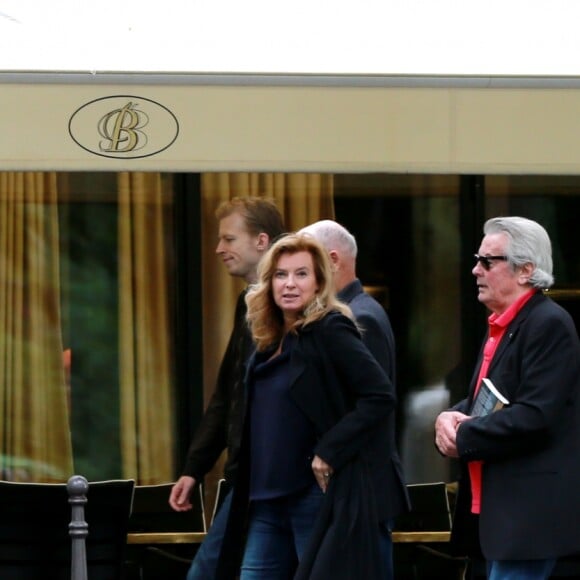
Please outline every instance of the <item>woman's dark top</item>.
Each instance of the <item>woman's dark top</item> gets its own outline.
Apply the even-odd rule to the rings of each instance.
[[[292,400],[290,395],[289,372],[291,352],[296,340],[295,335],[287,335],[283,342],[282,352],[272,359],[272,351],[267,351],[256,355],[254,368],[250,371],[249,380],[250,406],[250,500],[261,500],[282,497],[305,488],[315,482],[311,467],[313,451],[316,440],[313,426]]]

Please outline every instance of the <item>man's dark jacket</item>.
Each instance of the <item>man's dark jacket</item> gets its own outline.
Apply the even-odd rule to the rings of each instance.
[[[396,377],[395,340],[389,318],[383,307],[371,296],[365,292],[360,280],[355,279],[338,293],[338,298],[350,307],[356,320],[357,324],[362,331],[362,338],[364,343],[389,377],[394,387]]]
[[[243,382],[245,371],[245,364],[254,348],[246,320],[246,308],[245,299],[246,291],[242,291],[238,298],[235,312],[234,325],[224,356],[220,365],[215,391],[198,427],[188,452],[183,474],[194,477],[197,481],[201,481],[205,474],[212,468],[224,449],[228,449],[228,455],[224,470],[224,476],[229,482],[233,479],[237,466],[244,411],[244,393]]]
[[[396,380],[395,341],[388,315],[380,304],[364,290],[360,281],[356,279],[338,292],[338,298],[349,306],[361,331],[363,342],[390,379],[389,394],[396,402]],[[409,502],[403,474],[402,463],[396,446],[395,423],[396,410],[394,405],[376,436],[375,442],[376,452],[370,454],[375,458],[376,464],[371,464],[371,472],[386,470],[384,488],[375,490],[379,496],[391,494],[386,513],[386,518],[393,518],[409,509]]]
[[[457,446],[462,463],[472,460],[483,460],[481,514],[477,517],[470,514],[471,497],[469,479],[466,473],[460,483],[453,529],[453,542],[460,547],[479,532],[479,540],[483,554],[487,560],[548,559],[580,552],[580,344],[573,321],[566,310],[538,292],[524,306],[509,326],[495,353],[487,375],[502,394],[510,401],[509,405],[485,417],[469,419],[459,426],[457,433]],[[469,397],[453,408],[469,415],[479,367],[478,363],[471,385]]]

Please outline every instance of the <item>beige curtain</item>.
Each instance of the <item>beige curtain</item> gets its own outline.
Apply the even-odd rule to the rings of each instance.
[[[73,472],[72,448],[69,424],[68,395],[63,364],[63,349],[61,331],[57,178],[55,173],[32,173],[10,172],[0,174],[0,455],[1,477],[19,481],[65,481]]]
[[[163,181],[171,177],[153,173],[120,173],[118,177],[119,201],[119,304],[121,423],[122,457],[124,477],[136,478],[139,484],[152,484],[171,481],[174,475],[174,444],[171,339],[169,304],[169,257],[166,250],[171,184]]]
[[[214,254],[217,243],[218,227],[214,211],[222,201],[238,196],[256,196],[269,197],[276,202],[284,218],[287,231],[294,231],[317,220],[334,217],[333,175],[298,173],[293,174],[277,173],[204,173],[201,180],[202,212],[203,313],[204,321],[203,336],[204,354],[204,397],[206,404],[213,393],[218,368],[232,328],[235,305],[238,294],[244,286],[244,281],[230,276]],[[209,477],[210,483],[219,475],[220,464]]]

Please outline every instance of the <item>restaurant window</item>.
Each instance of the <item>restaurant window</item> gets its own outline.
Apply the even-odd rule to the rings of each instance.
[[[359,245],[358,275],[366,287],[383,304],[389,315],[396,339],[398,408],[397,427],[400,450],[408,483],[447,480],[449,476],[449,464],[435,451],[432,440],[433,422],[437,413],[449,405],[451,387],[461,364],[460,331],[462,319],[459,296],[459,278],[461,238],[459,215],[459,177],[454,175],[355,174],[335,176],[335,196],[336,218],[354,234]]]
[[[553,241],[557,299],[578,319],[580,263],[574,254],[577,236],[573,219],[579,204],[580,179],[573,177],[485,176],[479,193],[464,188],[465,179],[456,175],[268,173],[209,173],[197,175],[146,173],[28,173],[0,172],[0,465],[2,478],[20,481],[64,481],[75,471],[93,480],[130,477],[143,484],[172,481],[180,472],[187,446],[214,389],[217,370],[231,330],[235,299],[245,282],[231,277],[215,254],[217,235],[216,207],[237,194],[272,197],[280,209],[290,232],[319,219],[334,218],[355,234],[359,248],[357,273],[367,290],[383,305],[390,317],[397,344],[398,440],[408,482],[450,480],[450,463],[435,452],[431,438],[435,414],[465,394],[485,325],[485,311],[478,302],[470,271],[485,216],[517,214],[535,219],[547,227]],[[474,343],[466,358],[466,335]],[[221,476],[219,463],[209,479]],[[482,205],[470,202],[480,194]]]
[[[458,178],[454,176],[289,174],[279,173],[209,173],[199,176],[198,190],[182,189],[182,175],[150,173],[1,173],[2,229],[0,284],[3,332],[0,392],[2,477],[15,480],[63,481],[75,471],[92,480],[132,476],[141,484],[174,480],[180,469],[186,447],[202,413],[182,408],[181,402],[195,396],[207,403],[214,388],[217,369],[231,329],[234,301],[244,282],[230,277],[215,255],[217,224],[214,213],[219,203],[236,195],[260,195],[272,198],[280,208],[290,232],[319,219],[335,218],[352,231],[359,243],[358,274],[366,287],[388,311],[396,335],[401,449],[412,479],[433,479],[444,467],[429,452],[430,417],[448,396],[446,384],[458,362],[460,314],[458,304]],[[185,280],[198,289],[200,317],[185,334],[179,327],[180,290]],[[186,347],[200,350],[195,356],[200,365],[180,381],[177,370],[184,358],[192,358]],[[180,230],[188,232],[189,256],[183,261],[178,250]],[[197,210],[184,220],[179,209],[183,195]],[[202,267],[196,270],[193,256],[199,254]]]
[[[0,325],[0,451],[2,478],[17,481],[65,481],[75,471],[90,479],[133,478],[144,484],[174,479],[175,409],[173,342],[174,301],[170,291],[174,275],[172,206],[174,197],[172,175],[137,173],[38,173],[0,172]]]

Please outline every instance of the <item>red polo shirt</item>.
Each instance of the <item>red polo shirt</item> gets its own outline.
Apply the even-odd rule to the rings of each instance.
[[[532,295],[536,293],[537,289],[533,289],[524,294],[519,298],[506,310],[501,314],[492,313],[488,318],[489,330],[489,334],[483,352],[483,359],[479,372],[474,395],[477,394],[482,378],[487,376],[487,372],[499,344],[505,334],[507,328]],[[482,471],[483,461],[470,461],[468,465],[470,477],[472,496],[472,502],[471,511],[476,514],[480,514],[481,487]]]

